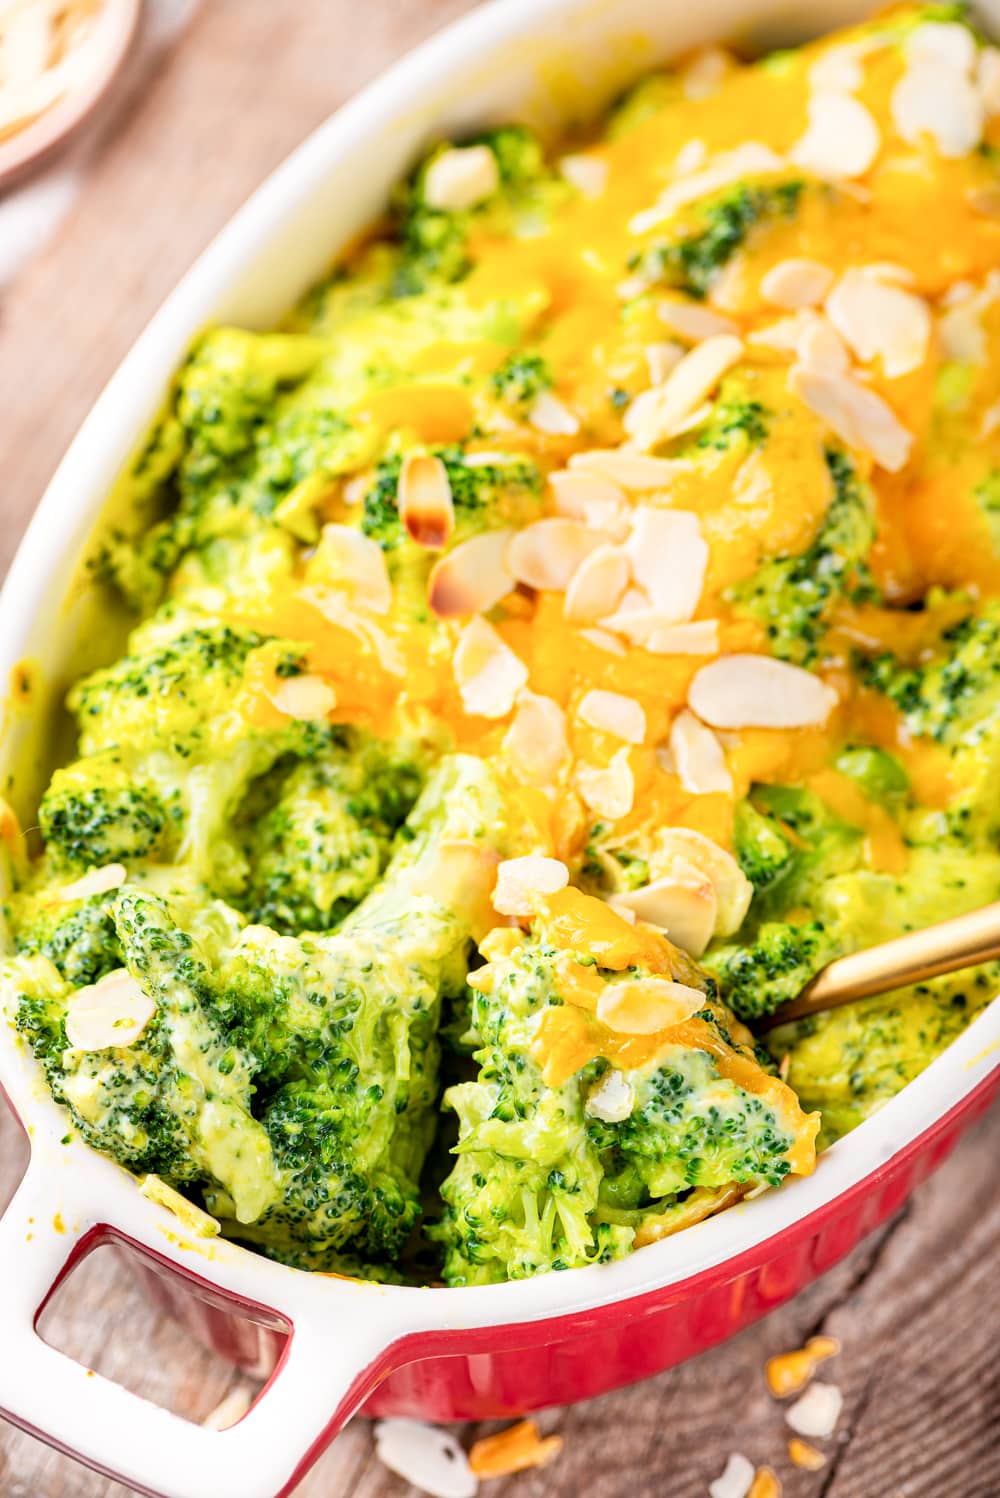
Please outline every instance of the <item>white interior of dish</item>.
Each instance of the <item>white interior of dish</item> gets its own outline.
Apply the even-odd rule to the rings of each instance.
[[[620,87],[655,63],[709,40],[754,36],[777,44],[856,19],[873,8],[860,0],[709,0],[698,7],[658,0],[494,0],[405,60],[314,134],[251,199],[174,292],[103,392],[51,483],[0,596],[0,683],[25,656],[40,663],[45,684],[57,694],[92,622],[78,564],[116,475],[147,429],[191,337],[207,323],[230,321],[260,328],[271,325],[328,266],[340,246],[377,217],[391,188],[429,139],[504,119],[521,118],[547,129],[600,108]],[[32,1061],[6,1026],[0,1025],[0,1079],[31,1132],[36,1177],[49,1180],[48,1201],[80,1228],[103,1221],[226,1287],[298,1316],[343,1315],[350,1304],[382,1328],[471,1327],[563,1315],[675,1283],[765,1241],[876,1171],[976,1087],[998,1063],[1000,1003],[995,1003],[921,1077],[822,1159],[813,1178],[799,1180],[613,1265],[482,1289],[429,1291],[354,1284],[302,1275],[224,1243],[172,1242],[165,1234],[166,1213],[140,1197],[126,1174],[79,1143],[62,1147],[66,1117],[50,1099]],[[38,713],[21,717],[6,703],[0,740],[0,789],[27,811],[44,757]]]

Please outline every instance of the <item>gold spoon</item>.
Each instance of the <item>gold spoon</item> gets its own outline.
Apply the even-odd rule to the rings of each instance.
[[[754,1024],[756,1030],[764,1032],[795,1019],[829,1010],[868,996],[890,991],[1000,957],[1000,901],[830,962],[797,996]]]

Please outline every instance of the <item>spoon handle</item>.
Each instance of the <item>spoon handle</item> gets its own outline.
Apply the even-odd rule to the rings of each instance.
[[[798,996],[758,1023],[757,1028],[763,1032],[794,1019],[836,1008],[866,996],[887,992],[1000,957],[1000,901],[833,961],[820,971]]]

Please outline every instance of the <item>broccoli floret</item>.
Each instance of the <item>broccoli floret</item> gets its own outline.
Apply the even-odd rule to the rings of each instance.
[[[469,464],[462,448],[455,445],[431,449],[442,461],[446,469],[456,516],[455,542],[478,530],[504,524],[524,524],[540,507],[543,480],[537,465],[529,459],[512,455],[509,460]],[[397,494],[402,455],[397,453],[384,458],[376,470],[374,483],[365,496],[361,528],[363,533],[373,538],[388,552],[406,544],[407,537],[399,516]]]
[[[886,750],[871,746],[849,746],[840,753],[835,762],[836,769],[856,782],[870,800],[880,804],[906,796],[910,786],[909,778],[904,767],[898,758]]]
[[[994,468],[974,490],[974,498],[987,524],[994,551],[1000,552],[1000,470]]]
[[[48,957],[65,981],[77,988],[91,984],[122,966],[122,953],[112,915],[113,896],[99,895],[77,901],[56,903],[35,895],[18,895],[12,902],[8,912],[17,953]]]
[[[554,382],[552,373],[543,357],[537,353],[513,354],[493,372],[490,381],[492,389],[497,398],[516,408],[522,409],[528,406],[543,392],[551,388]]]
[[[910,734],[930,737],[943,744],[958,745],[964,740],[968,745],[984,737],[994,725],[1000,705],[1000,610],[990,603],[978,614],[971,613],[942,632],[938,649],[919,665],[905,665],[888,652],[859,663],[865,685],[884,693],[902,713]]]
[[[168,823],[167,809],[153,785],[130,774],[114,753],[104,753],[56,771],[39,808],[39,824],[50,856],[57,865],[70,871],[121,861],[125,862],[151,854],[161,842]]]
[[[743,247],[752,231],[771,221],[791,217],[796,211],[806,183],[798,178],[773,184],[740,184],[709,201],[699,208],[698,228],[674,240],[656,243],[634,259],[630,266],[652,282],[665,282],[679,287],[695,298],[703,299],[732,257]]]
[[[781,1004],[795,997],[819,970],[842,953],[843,947],[821,921],[813,920],[799,924],[784,922],[765,922],[758,929],[752,942],[746,945],[733,943],[714,946],[703,960],[704,967],[717,979],[724,1000],[742,1019],[747,1020],[771,1013]]]
[[[697,438],[697,447],[726,451],[741,439],[750,447],[760,446],[767,438],[769,413],[760,401],[749,399],[736,399],[724,398],[716,403],[710,422]]]
[[[609,141],[614,141],[638,128],[670,106],[682,100],[684,96],[679,78],[676,74],[664,71],[648,75],[630,87],[612,107],[606,130]]]
[[[742,800],[736,805],[734,823],[734,852],[743,872],[753,885],[756,895],[774,887],[792,868],[795,858],[795,851],[789,838],[783,834],[777,820],[760,812],[749,800]]]
[[[735,586],[730,596],[738,612],[759,620],[766,628],[772,651],[781,658],[809,667],[818,657],[820,643],[836,607],[842,600],[870,601],[875,594],[866,559],[875,538],[873,501],[869,488],[858,479],[847,456],[832,448],[825,455],[833,486],[833,498],[814,542],[800,555],[774,558],[764,563],[750,579]]]

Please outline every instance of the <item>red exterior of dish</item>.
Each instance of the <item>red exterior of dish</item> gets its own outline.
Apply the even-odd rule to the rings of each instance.
[[[604,1305],[588,1313],[513,1325],[415,1335],[401,1339],[355,1383],[351,1399],[331,1414],[328,1441],[359,1406],[365,1415],[406,1415],[439,1422],[513,1416],[546,1406],[579,1401],[653,1375],[718,1344],[787,1301],[849,1253],[862,1238],[898,1210],[913,1190],[946,1158],[962,1134],[1000,1093],[998,1069],[953,1109],[881,1167],[821,1209],[762,1244],[703,1273],[639,1297]],[[131,1265],[155,1301],[218,1354],[258,1377],[268,1377],[278,1363],[287,1336],[273,1327],[253,1323],[260,1310],[231,1303],[232,1314],[223,1309],[218,1289],[126,1248]],[[300,1473],[318,1453],[311,1452]]]

